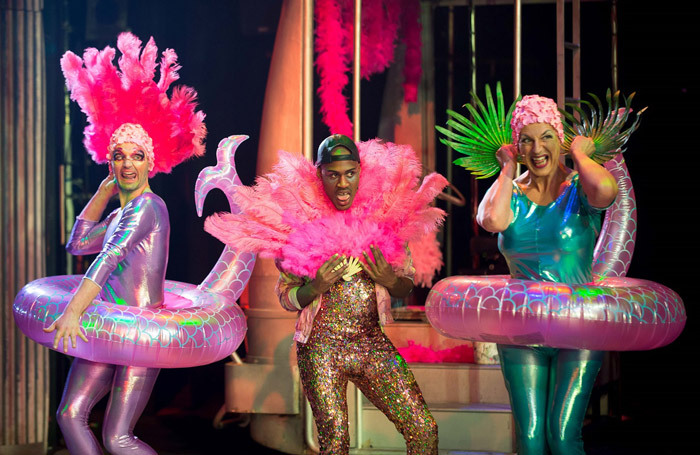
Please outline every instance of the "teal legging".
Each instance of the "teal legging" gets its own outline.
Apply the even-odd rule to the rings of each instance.
[[[593,351],[520,346],[499,345],[498,349],[503,373],[509,394],[516,427],[516,433],[519,447],[518,455],[544,455],[550,452],[554,455],[584,455],[581,431],[591,392],[603,358],[603,351]]]

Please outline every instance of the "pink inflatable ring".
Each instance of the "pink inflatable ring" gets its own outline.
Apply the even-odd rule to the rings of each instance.
[[[250,277],[255,261],[255,254],[236,251],[226,247],[212,270],[202,283],[198,285],[165,280],[165,303],[159,308],[142,308],[95,300],[82,315],[81,323],[89,342],[78,340],[76,348],[68,347],[68,354],[96,362],[158,368],[173,368],[197,366],[217,361],[233,353],[244,339],[247,328],[245,316],[236,302],[242,293]],[[78,275],[45,277],[27,284],[16,297],[13,306],[15,322],[25,335],[46,347],[53,348],[54,333],[45,333],[42,329],[49,326],[65,309],[83,277]],[[204,198],[211,189],[219,188],[229,197],[230,189],[240,183],[233,163],[236,149],[248,136],[232,136],[221,141],[217,151],[218,166],[202,169],[194,189],[198,213],[201,217]],[[232,211],[238,210],[229,198]]]
[[[607,162],[605,166],[617,178],[619,193],[615,203],[606,213],[601,234],[595,249],[593,265],[594,282],[582,285],[570,285],[561,283],[515,279],[508,276],[456,276],[443,279],[432,288],[426,302],[426,314],[433,327],[444,335],[454,338],[514,345],[534,345],[564,348],[598,350],[643,350],[661,347],[675,340],[682,331],[686,321],[686,313],[680,296],[667,287],[648,281],[624,277],[631,261],[636,231],[636,204],[632,185],[622,158],[619,154],[615,159]]]
[[[164,306],[156,309],[134,307],[95,300],[82,316],[81,323],[89,342],[77,341],[77,348],[69,348],[69,354],[92,361],[116,364],[162,368],[173,367],[188,367],[210,363],[230,355],[240,344],[246,331],[246,322],[242,311],[235,303],[231,304],[223,295],[198,289],[196,285],[165,280],[166,297]],[[15,319],[24,333],[43,346],[53,348],[54,333],[45,333],[42,329],[48,326],[62,313],[83,277],[79,275],[49,277],[36,280],[26,285],[17,296],[15,302]]]
[[[440,332],[450,337],[513,345],[537,345],[554,347],[596,350],[643,350],[656,348],[671,343],[681,332],[685,323],[685,310],[678,294],[664,286],[649,281],[626,278],[611,278],[589,285],[570,285],[558,283],[513,279],[508,276],[456,276],[441,280],[431,289],[426,311],[431,324]]]

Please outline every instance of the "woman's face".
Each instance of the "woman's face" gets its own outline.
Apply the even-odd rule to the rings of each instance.
[[[538,176],[546,176],[550,175],[556,171],[559,165],[559,160],[561,149],[561,144],[555,129],[547,123],[533,123],[525,126],[521,129],[518,146],[520,155],[531,174]]]

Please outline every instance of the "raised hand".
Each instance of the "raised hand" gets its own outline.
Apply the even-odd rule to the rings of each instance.
[[[118,188],[115,177],[113,171],[110,166],[109,174],[103,180],[100,184],[98,188],[97,192],[105,196],[106,197],[110,198],[118,194]]]
[[[499,162],[501,168],[501,172],[506,174],[512,178],[515,176],[516,169],[517,165],[517,157],[519,152],[517,146],[513,144],[507,144],[500,147],[497,152],[496,156]]]
[[[92,221],[99,221],[111,198],[118,194],[118,185],[110,165],[110,170],[108,175],[99,185],[98,189],[82,210],[79,218]]]
[[[592,139],[584,136],[576,136],[572,142],[570,148],[570,154],[574,155],[578,153],[582,153],[589,158],[595,151],[595,144]]]

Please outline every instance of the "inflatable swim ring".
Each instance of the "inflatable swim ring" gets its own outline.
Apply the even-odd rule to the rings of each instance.
[[[598,350],[641,350],[657,348],[675,340],[682,331],[686,320],[685,308],[679,295],[665,286],[649,281],[625,278],[632,256],[636,234],[636,205],[633,188],[621,154],[604,165],[618,179],[619,193],[614,204],[606,213],[602,229],[594,251],[593,270],[594,282],[583,285],[570,285],[561,283],[515,279],[508,276],[454,276],[443,279],[432,288],[426,302],[426,314],[433,327],[444,335],[455,338],[515,345],[537,345],[564,348]]]
[[[247,328],[244,314],[236,303],[250,278],[255,261],[255,254],[238,252],[226,247],[211,271],[199,286],[166,280],[164,305],[156,309],[133,307],[95,300],[80,319],[89,342],[78,341],[77,348],[69,347],[68,354],[97,362],[159,368],[190,367],[214,362],[231,354],[243,341]],[[53,348],[54,334],[43,332],[62,312],[82,279],[81,275],[45,277],[27,284],[16,297],[13,306],[15,322],[25,335],[46,347]],[[204,168],[198,176],[195,188],[195,203],[200,217],[207,193],[214,188],[219,188],[226,194],[233,213],[238,210],[229,195],[233,187],[241,184],[234,165],[235,150],[248,136],[236,135],[222,140],[217,147],[217,166]]]

